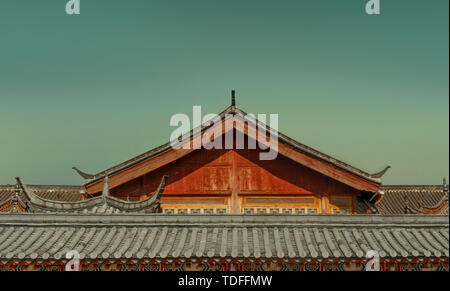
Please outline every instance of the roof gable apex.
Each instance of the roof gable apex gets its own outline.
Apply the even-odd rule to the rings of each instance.
[[[208,132],[221,125],[223,129],[224,123],[229,121],[231,116],[233,119],[233,128],[239,128],[243,125],[236,126],[240,121],[245,126],[252,126],[258,129],[264,127],[266,130],[266,134],[272,134],[277,136],[278,148],[278,153],[288,157],[301,164],[362,191],[376,192],[381,182],[380,178],[387,169],[372,175],[300,143],[292,139],[278,131],[271,128],[262,122],[235,106],[231,106],[216,116],[219,122],[213,118],[182,136],[181,140],[186,141],[192,144],[195,139],[201,139],[204,134],[211,134]],[[137,176],[129,173],[131,169],[139,168],[141,173],[148,173],[182,157],[194,151],[194,149],[172,149],[173,140],[163,145],[127,161],[95,175],[91,175],[84,173],[82,175],[85,179],[85,186],[90,189],[89,193],[95,193],[101,191],[102,181],[106,173],[111,177],[111,187],[115,187],[127,181],[125,178],[120,181],[115,181],[115,176],[121,173],[128,172],[127,176],[136,178]],[[225,134],[225,130],[221,130],[221,135]],[[248,136],[249,131],[243,133]],[[256,139],[256,135],[251,137]],[[149,160],[153,163],[148,164]],[[77,168],[77,172],[81,172]]]

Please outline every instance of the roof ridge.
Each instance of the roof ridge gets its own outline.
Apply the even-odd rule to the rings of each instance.
[[[48,187],[59,188],[57,187],[64,188],[84,188],[84,186],[82,185],[55,185],[37,184],[27,184],[28,187],[37,188],[43,188]]]
[[[154,148],[136,156],[116,165],[92,175],[95,177],[92,179],[86,179],[93,181],[103,177],[107,173],[111,175],[115,172],[134,163],[151,157],[154,155],[163,153],[167,147],[171,145],[171,141],[167,142]],[[235,113],[235,108],[232,106],[228,106],[225,110],[218,114],[219,116],[224,115],[228,113]],[[189,133],[191,135],[201,126],[203,130],[203,124],[209,123],[206,122],[195,128],[190,130]],[[90,183],[90,181],[87,183],[86,184]]]
[[[289,224],[314,225],[318,224],[327,225],[352,225],[356,227],[360,225],[372,225],[379,228],[380,224],[387,225],[424,225],[428,224],[435,225],[449,225],[448,219],[446,215],[423,214],[397,215],[364,214],[358,215],[341,215],[323,214],[313,215],[309,214],[299,215],[254,215],[232,214],[213,214],[209,215],[199,214],[194,214],[176,215],[157,213],[118,213],[112,216],[107,214],[89,213],[23,213],[19,215],[7,214],[0,213],[0,224],[17,222],[19,224],[24,222],[37,223],[45,223],[46,219],[55,223],[69,223],[74,222],[78,223],[89,222],[99,223],[101,221],[110,224],[161,223],[165,225],[189,225],[193,224],[216,225],[219,223],[233,223],[241,225],[245,223],[267,225],[274,224],[283,226]]]
[[[84,186],[82,185],[59,185],[35,184],[27,184],[28,187],[38,188],[41,187],[53,187],[70,188],[84,188]],[[0,188],[13,188],[16,186],[14,185],[6,184],[8,185],[0,185]]]
[[[281,136],[286,139],[287,143],[292,143],[296,144],[302,148],[301,150],[307,151],[311,154],[318,156],[323,159],[327,162],[333,162],[338,164],[344,167],[348,167],[352,170],[364,175],[367,178],[376,180],[376,178],[370,177],[374,175],[369,173],[340,160],[311,147],[289,137],[278,130],[276,130],[279,136]],[[247,113],[236,106],[235,111],[245,116]],[[256,118],[255,119],[256,122],[266,126],[271,130],[271,128]],[[326,159],[330,159],[332,161],[326,161]],[[384,172],[388,169],[385,169],[381,172]],[[380,173],[375,173],[378,174]]]

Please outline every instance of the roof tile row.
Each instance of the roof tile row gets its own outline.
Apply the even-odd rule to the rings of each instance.
[[[368,250],[376,250],[382,258],[393,258],[408,259],[425,257],[443,258],[449,256],[449,237],[448,220],[440,219],[423,223],[429,216],[415,216],[408,222],[401,219],[384,219],[384,224],[359,216],[341,218],[342,222],[331,223],[328,216],[318,216],[313,218],[299,217],[287,219],[283,216],[240,216],[244,223],[237,224],[233,222],[232,216],[203,216],[203,218],[186,216],[177,218],[178,223],[167,223],[171,219],[163,215],[154,217],[154,223],[121,223],[118,218],[113,221],[108,216],[99,216],[100,223],[94,224],[81,221],[76,223],[60,224],[57,216],[41,216],[41,224],[18,217],[16,223],[2,219],[0,214],[0,260],[5,262],[11,260],[63,260],[67,251],[76,250],[81,254],[81,259],[92,260],[164,259],[187,258],[215,258],[308,259],[363,259]],[[46,224],[49,219],[57,222],[50,225]],[[361,220],[366,221],[366,225],[357,224]],[[283,219],[292,223],[282,223]],[[141,215],[132,217],[140,219]]]

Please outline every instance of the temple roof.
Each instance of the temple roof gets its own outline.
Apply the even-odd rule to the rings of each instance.
[[[0,261],[4,263],[8,261],[52,261],[65,260],[65,254],[72,249],[78,251],[84,260],[111,261],[180,259],[224,259],[229,260],[246,258],[261,259],[352,260],[365,259],[365,255],[368,250],[377,250],[381,258],[388,259],[392,258],[410,260],[429,258],[449,258],[449,222],[447,216],[437,215],[384,216],[374,215],[339,216],[327,215],[298,215],[294,216],[274,215],[249,216],[243,215],[191,215],[119,214],[115,215],[73,214],[10,214],[0,213]]]
[[[297,151],[331,166],[338,169],[356,176],[370,183],[377,185],[381,185],[381,177],[386,172],[389,167],[375,174],[370,174],[330,156],[294,140],[279,132],[275,131],[258,120],[245,118],[246,122],[253,123],[268,129],[268,132],[276,132],[279,141]],[[111,177],[136,165],[144,161],[155,158],[172,150],[171,142],[169,142],[108,169],[95,174],[88,174],[75,167],[74,168],[85,180],[84,185],[87,187],[101,181],[104,177],[106,173]],[[227,115],[246,117],[247,113],[235,106],[230,106],[218,115],[223,121]],[[206,122],[201,127],[203,131],[213,126],[210,122]],[[197,129],[193,129],[188,134],[190,139],[194,138],[197,131]]]

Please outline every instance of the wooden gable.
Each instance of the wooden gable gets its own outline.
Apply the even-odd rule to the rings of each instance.
[[[162,200],[163,209],[178,211],[242,213],[249,211],[273,212],[293,211],[315,213],[330,213],[335,209],[345,208],[349,212],[355,212],[356,196],[369,192],[373,193],[378,191],[379,184],[348,172],[324,161],[300,151],[289,144],[277,140],[278,156],[273,160],[264,161],[259,159],[260,149],[197,149],[170,149],[158,155],[142,161],[109,176],[112,195],[127,199],[135,200],[144,199],[154,192],[162,176],[167,175],[168,179]],[[234,138],[237,130],[244,129],[246,140],[255,139],[260,132],[251,124],[237,117],[232,117]],[[103,182],[99,180],[86,186],[88,193],[94,194],[103,190]],[[209,134],[219,127],[224,135],[225,121],[205,129],[204,134]],[[189,139],[190,144],[202,136],[200,135]],[[267,140],[265,145],[270,145]]]

